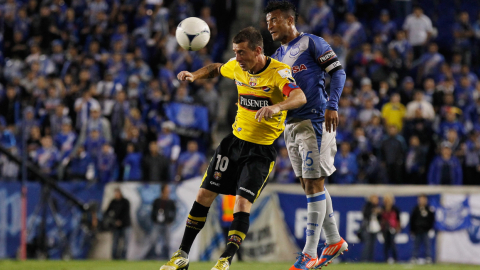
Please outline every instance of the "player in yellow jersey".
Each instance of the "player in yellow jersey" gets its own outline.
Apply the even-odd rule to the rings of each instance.
[[[173,256],[169,262],[159,269],[164,270],[189,269],[188,253],[197,234],[204,226],[209,208],[218,194],[236,195],[236,199],[232,223],[229,230],[227,247],[212,270],[228,270],[232,259],[248,232],[250,211],[252,205],[265,186],[269,175],[273,168],[276,158],[276,152],[272,144],[281,134],[285,128],[284,123],[287,110],[298,108],[307,102],[303,92],[295,83],[288,65],[282,63],[263,54],[263,40],[259,31],[251,26],[240,31],[233,39],[233,50],[236,57],[223,64],[217,63],[208,65],[192,73],[185,71],[180,72],[177,76],[179,80],[192,82],[198,79],[211,78],[221,75],[235,81],[238,89],[238,109],[235,122],[233,126],[233,133],[224,138],[218,147],[203,178],[202,184],[188,217],[185,231],[180,248]]]

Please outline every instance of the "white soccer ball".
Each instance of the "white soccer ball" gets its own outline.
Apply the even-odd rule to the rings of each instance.
[[[206,22],[199,18],[195,17],[189,17],[180,22],[177,27],[176,34],[176,39],[179,45],[185,49],[192,51],[196,51],[201,49],[206,46],[210,38],[210,30]]]

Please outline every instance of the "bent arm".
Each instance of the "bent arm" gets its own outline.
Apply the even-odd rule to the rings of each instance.
[[[286,110],[290,110],[298,108],[305,104],[306,104],[307,100],[305,95],[303,91],[299,88],[295,89],[293,89],[290,93],[287,99],[275,105],[279,107],[280,111]]]
[[[220,63],[212,63],[214,64],[210,64],[192,73],[192,76],[193,74],[195,80],[198,79],[207,79],[216,77],[220,75],[220,67],[224,64]]]
[[[306,104],[307,100],[305,95],[303,91],[297,86],[294,88],[290,88],[286,85],[283,92],[284,94],[289,95],[287,99],[279,103],[275,104],[271,106],[263,107],[259,110],[257,112],[254,119],[258,119],[260,123],[263,117],[267,120],[273,117],[273,116],[281,111],[295,109],[300,107],[305,104]]]

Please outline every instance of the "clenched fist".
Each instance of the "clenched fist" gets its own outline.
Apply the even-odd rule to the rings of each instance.
[[[187,71],[182,71],[177,75],[177,79],[181,81],[195,82],[195,78],[193,74]]]

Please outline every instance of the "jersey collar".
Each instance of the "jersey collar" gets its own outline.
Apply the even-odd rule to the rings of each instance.
[[[266,70],[269,65],[271,62],[271,58],[267,56],[266,56],[267,58],[265,66],[260,70],[259,71],[255,73],[250,73],[249,71],[247,72],[251,75],[257,75],[261,73]]]
[[[295,38],[288,43],[284,45],[281,46],[283,47],[285,51],[288,51],[289,48],[295,44],[296,44],[297,41],[301,39],[304,35],[304,34],[302,31],[299,36]]]

